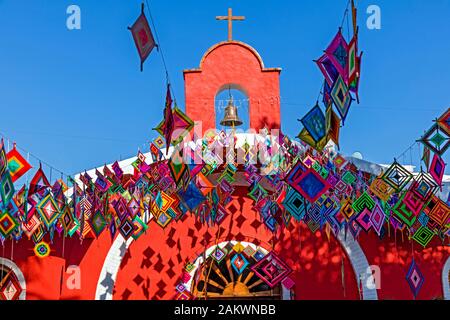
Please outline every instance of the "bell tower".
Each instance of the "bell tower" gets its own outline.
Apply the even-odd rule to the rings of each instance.
[[[247,96],[249,103],[249,127],[257,131],[264,128],[273,129],[280,129],[280,97],[279,78],[282,68],[266,68],[261,57],[255,49],[243,42],[232,40],[232,21],[245,19],[242,17],[233,17],[230,8],[227,17],[217,17],[218,20],[228,20],[228,40],[212,46],[201,59],[199,68],[184,70],[186,114],[196,122],[196,126],[201,124],[203,133],[208,130],[216,127],[215,98],[221,92],[230,88],[239,90]]]

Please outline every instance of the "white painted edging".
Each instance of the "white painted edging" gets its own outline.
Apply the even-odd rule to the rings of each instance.
[[[109,250],[104,262],[97,284],[95,296],[95,300],[112,300],[113,296],[113,291],[117,275],[122,261],[129,247],[134,239],[131,237],[126,241],[120,233],[113,242]],[[146,211],[144,218],[144,222],[147,223],[154,217]]]
[[[450,300],[450,282],[449,278],[450,268],[450,256],[445,263],[443,268],[442,277],[442,281],[444,297],[445,300]]]
[[[0,265],[3,265],[12,270],[15,274],[19,282],[22,289],[22,291],[20,295],[19,296],[19,300],[26,300],[26,283],[25,278],[22,272],[18,266],[12,261],[8,259],[0,257]]]
[[[358,242],[357,242],[349,231],[345,236],[345,229],[342,229],[338,234],[337,238],[346,251],[349,258],[355,274],[357,282],[358,288],[360,285],[360,278],[362,283],[362,294],[363,300],[378,300],[377,292],[375,288],[371,289],[366,285],[368,277],[372,275],[367,272],[370,268],[368,261],[365,255]]]

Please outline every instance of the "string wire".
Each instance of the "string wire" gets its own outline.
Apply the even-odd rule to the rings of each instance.
[[[51,165],[47,162],[38,157],[32,153],[16,145],[15,144],[16,149],[23,152],[23,153],[27,154],[27,162],[29,159],[29,157],[31,157],[38,161],[41,164],[43,164],[47,166],[51,171],[54,170],[61,174],[67,176],[67,177],[71,176],[60,170]],[[0,136],[8,141],[13,141],[15,140],[11,139],[7,136],[4,133],[0,132]]]
[[[170,90],[175,104],[176,106],[177,104],[176,96],[173,90],[173,86],[171,84],[169,73],[165,57],[164,56],[162,47],[156,27],[148,0],[145,0],[146,5],[147,9],[150,19],[155,35],[158,47],[158,50],[160,54],[162,61],[166,74],[166,78],[167,82],[170,86]]]
[[[344,12],[340,27],[342,29],[343,26],[346,18],[348,15],[350,0],[348,0],[346,7],[346,10]]]

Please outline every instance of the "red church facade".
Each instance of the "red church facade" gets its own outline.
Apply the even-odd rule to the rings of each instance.
[[[323,230],[312,231],[303,223],[291,222],[288,227],[282,226],[273,232],[266,228],[248,195],[248,185],[238,184],[232,200],[226,207],[226,214],[219,225],[202,224],[195,215],[187,214],[179,221],[172,221],[164,229],[150,218],[146,232],[136,240],[131,239],[125,240],[119,234],[113,240],[108,232],[104,232],[97,238],[85,239],[81,242],[77,237],[64,239],[56,233],[51,244],[51,255],[43,259],[36,257],[33,252],[34,243],[23,238],[18,244],[8,240],[0,250],[3,265],[17,274],[24,293],[22,297],[28,299],[172,299],[181,297],[177,286],[184,275],[192,273],[190,293],[194,299],[197,266],[192,270],[186,270],[187,265],[192,265],[210,249],[221,243],[240,244],[276,253],[280,259],[292,269],[290,276],[293,285],[279,285],[278,289],[264,294],[262,298],[307,300],[318,299],[412,299],[413,297],[405,277],[412,258],[419,264],[425,280],[417,299],[437,299],[448,298],[449,285],[448,276],[450,248],[436,237],[425,250],[409,240],[407,232],[389,230],[381,240],[375,233],[361,234],[355,241],[350,234],[342,232],[337,236]],[[281,128],[279,68],[266,68],[258,52],[247,44],[236,41],[221,42],[210,48],[201,59],[199,69],[184,70],[186,112],[189,117],[202,125],[202,133],[216,125],[215,115],[212,110],[217,94],[231,87],[243,91],[249,100],[250,127],[256,130],[264,128],[273,129]],[[368,283],[370,279],[376,279],[375,287]],[[252,298],[252,294],[246,292],[245,298]],[[370,277],[371,269],[376,272]]]

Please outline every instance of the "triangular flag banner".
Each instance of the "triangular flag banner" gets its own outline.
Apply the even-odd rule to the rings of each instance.
[[[142,4],[141,14],[132,26],[128,28],[131,32],[135,42],[135,44],[139,54],[141,62],[141,72],[143,69],[143,65],[145,61],[150,54],[154,47],[157,46],[153,36],[147,19],[144,13],[144,4]]]
[[[166,155],[167,155],[171,141],[174,128],[174,118],[171,105],[172,105],[172,99],[170,91],[170,84],[168,84],[167,87],[166,102],[164,112],[164,121],[163,132],[166,142]]]
[[[425,165],[427,170],[428,170],[430,162],[430,149],[428,147],[424,146],[424,148],[423,155],[421,160],[423,161]]]

